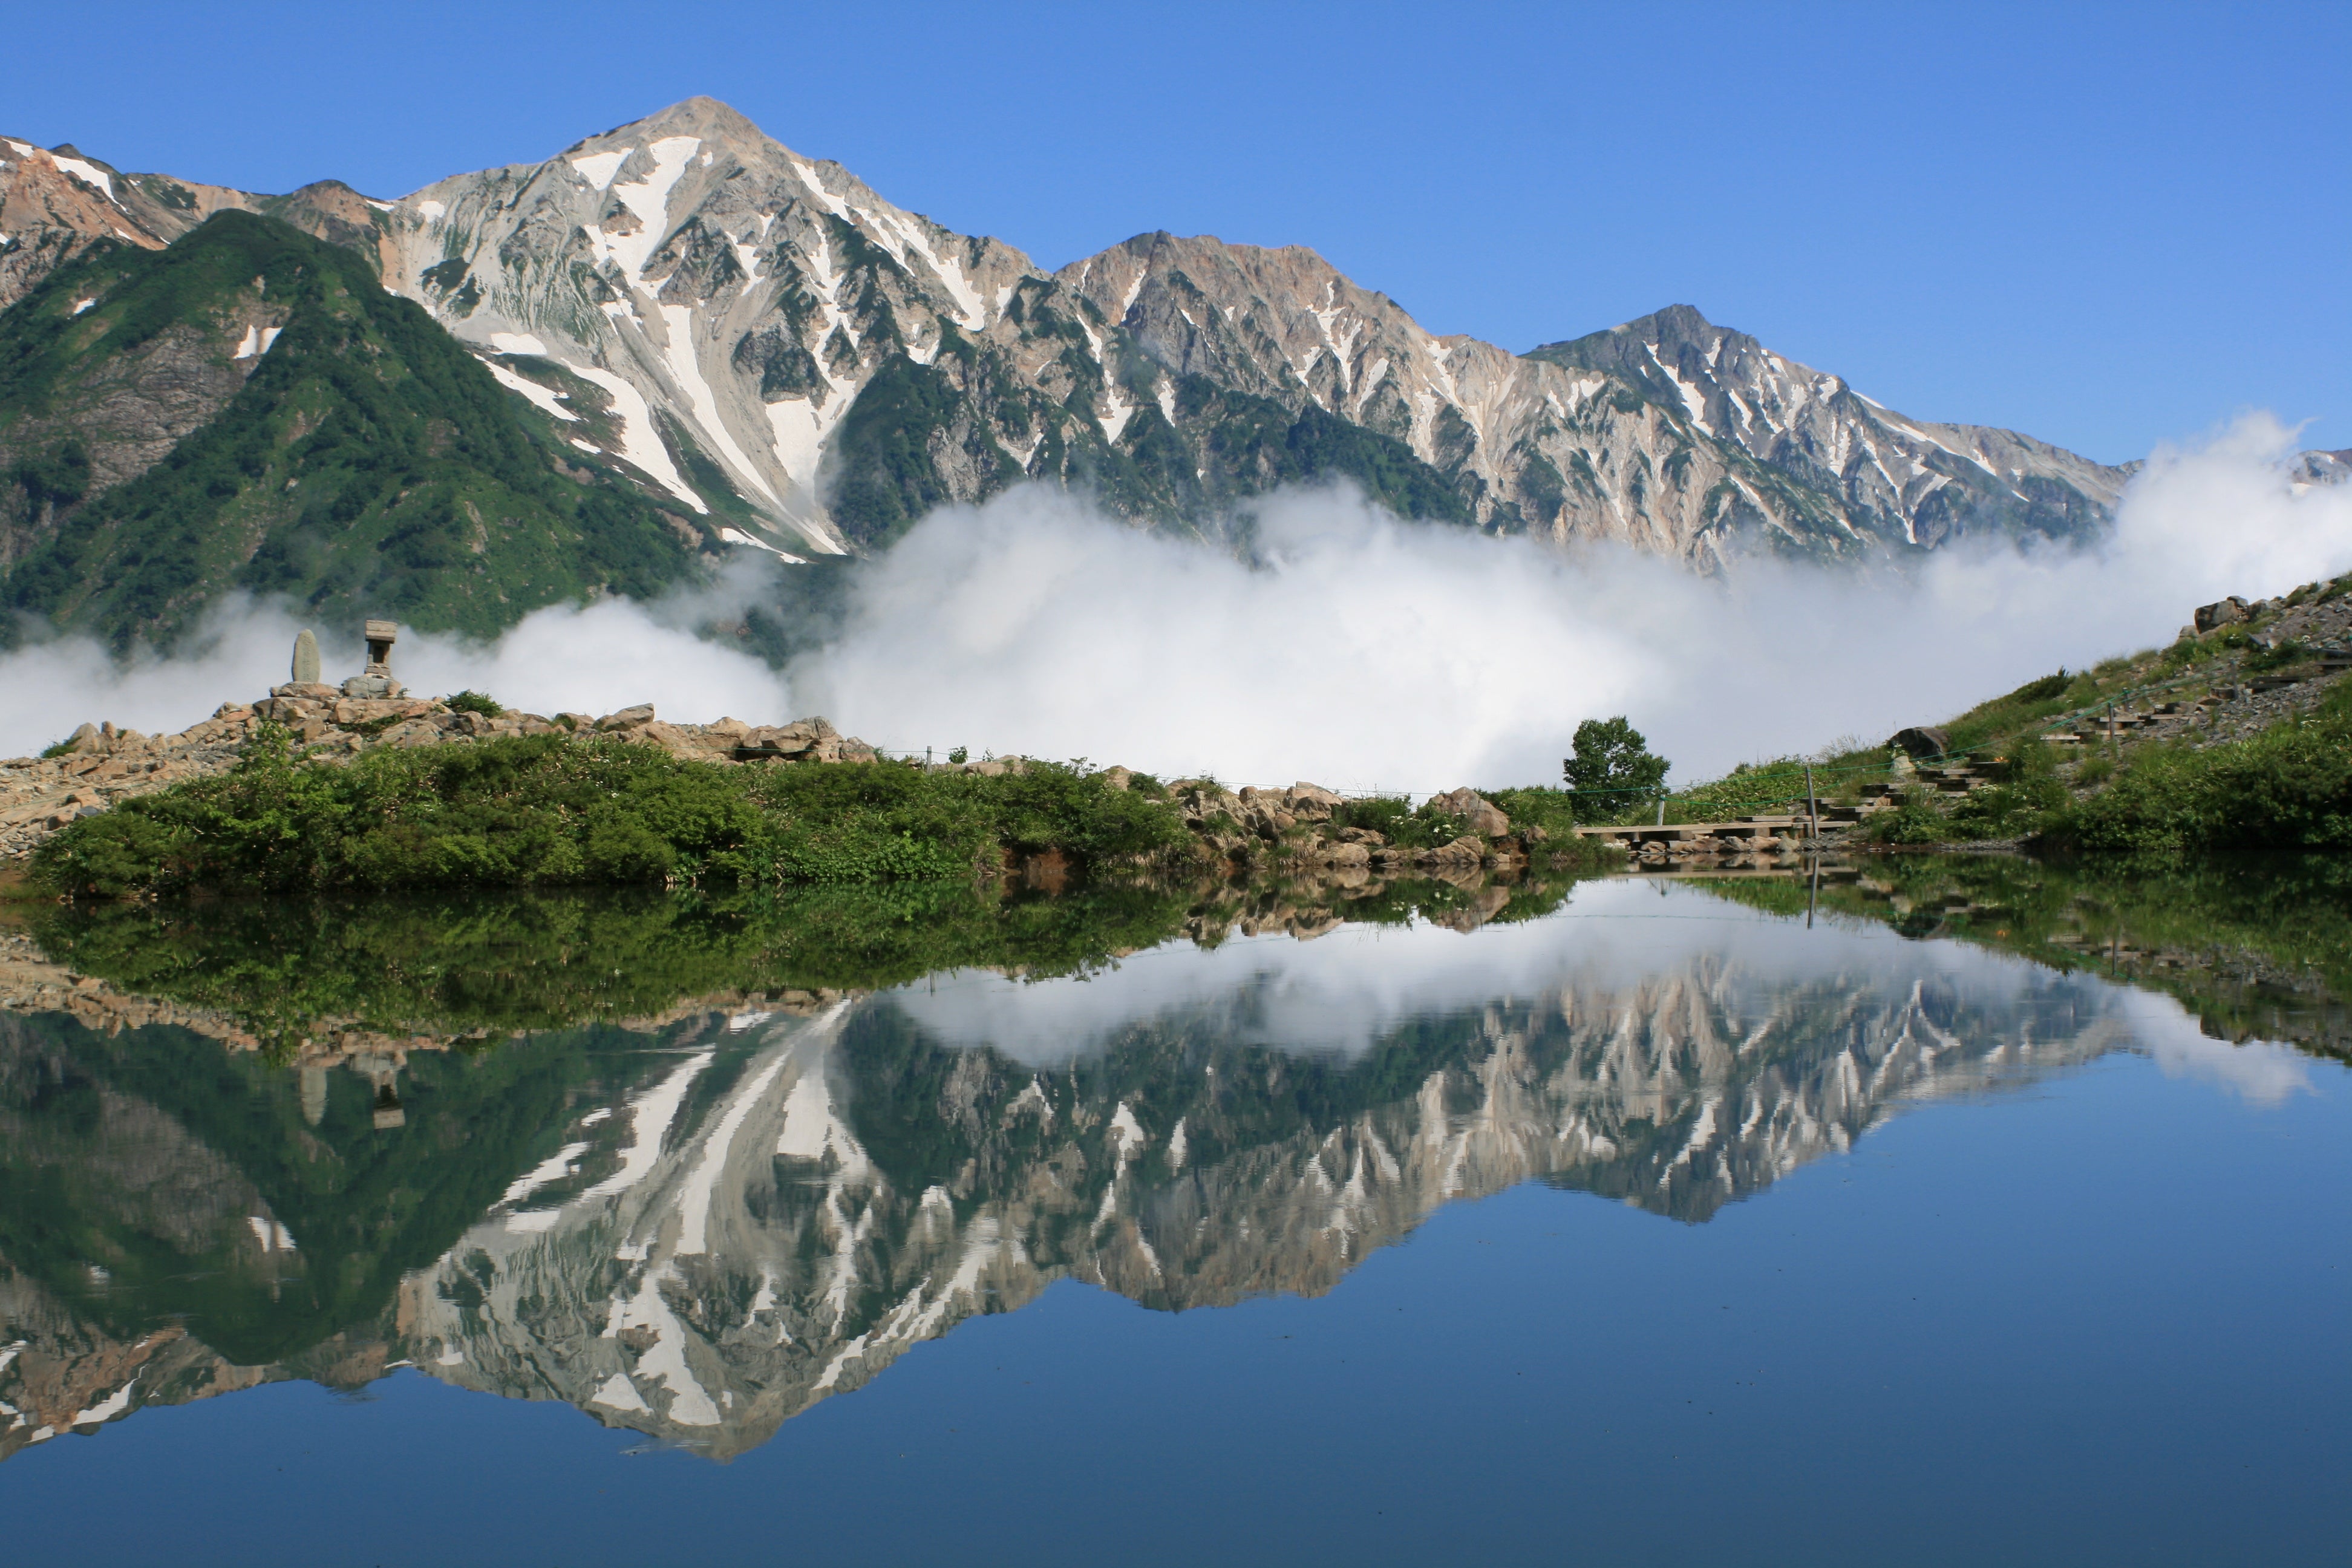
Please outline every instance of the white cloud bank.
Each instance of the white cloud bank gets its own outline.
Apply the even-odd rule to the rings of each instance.
[[[2352,487],[2294,489],[2286,475],[2292,432],[2255,415],[2196,449],[2158,451],[2127,492],[2113,536],[2095,552],[1985,547],[1940,554],[1911,583],[1769,563],[1704,581],[1664,561],[1612,550],[1566,553],[1537,542],[1399,521],[1342,491],[1286,494],[1263,505],[1255,564],[1187,541],[1105,522],[1072,498],[1038,487],[929,517],[869,571],[845,636],[793,670],[798,693],[870,741],[906,749],[961,744],[1270,784],[1306,778],[1343,789],[1434,791],[1460,784],[1552,782],[1580,720],[1627,712],[1688,780],[1853,732],[1874,741],[1906,724],[1932,722],[2050,669],[2169,639],[2196,605],[2231,593],[2263,596],[2352,566]]]
[[[2296,489],[2287,478],[2293,432],[2257,414],[2194,447],[2158,452],[2126,494],[2113,537],[2094,552],[1984,547],[1939,554],[1911,582],[1761,563],[1717,582],[1622,551],[1578,552],[1392,519],[1344,491],[1288,492],[1261,505],[1255,560],[1102,518],[1076,499],[1039,486],[933,514],[862,574],[843,635],[780,678],[747,656],[689,634],[714,597],[541,609],[489,647],[410,633],[394,667],[418,690],[484,689],[529,710],[599,712],[649,700],[670,718],[772,720],[821,710],[846,731],[897,751],[965,746],[1276,784],[1303,777],[1341,788],[1432,791],[1459,784],[1552,782],[1580,719],[1627,712],[1688,781],[1748,759],[1937,720],[2038,674],[2168,639],[2195,605],[2231,593],[2262,596],[2352,567],[2352,486]],[[0,658],[0,754],[32,751],[89,718],[149,731],[179,727],[282,679],[296,623],[279,610],[244,604],[216,613],[191,658],[117,665],[88,641],[54,642]],[[329,643],[329,670],[355,667],[357,647]]]
[[[786,688],[778,674],[748,654],[696,637],[689,626],[715,604],[740,597],[740,584],[730,583],[717,592],[646,605],[619,599],[537,611],[492,643],[404,630],[392,658],[394,670],[413,691],[439,695],[468,689],[494,693],[502,702],[530,711],[604,713],[637,701],[654,701],[664,717],[694,722],[730,714],[757,722],[788,718]],[[0,658],[0,756],[35,752],[89,720],[153,733],[184,728],[230,700],[251,700],[288,679],[293,638],[305,623],[320,636],[327,678],[358,672],[365,655],[352,630],[301,622],[280,605],[236,597],[206,615],[179,656],[164,660],[144,653],[118,664],[95,641],[74,637],[35,646]]]

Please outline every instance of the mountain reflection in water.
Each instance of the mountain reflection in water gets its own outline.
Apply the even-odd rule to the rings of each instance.
[[[1318,1295],[1440,1205],[1538,1178],[1696,1224],[1916,1100],[2014,1087],[2125,1047],[2273,1100],[2306,1084],[2293,1052],[2210,1041],[2171,999],[1967,945],[1744,910],[1696,889],[1588,882],[1553,916],[1461,931],[1430,921],[1160,945],[1039,980],[954,967],[890,989],[552,1032],[472,1052],[347,1049],[332,1066],[281,1066],[167,1024],[100,1033],[57,1011],[0,1017],[0,1456],[134,1412],[296,1376],[356,1388],[398,1364],[508,1398],[549,1399],[724,1459],[972,1314],[1015,1310],[1066,1276],[1171,1310],[1277,1291]]]

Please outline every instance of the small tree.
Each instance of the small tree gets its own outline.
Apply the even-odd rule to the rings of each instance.
[[[446,699],[446,705],[455,711],[477,713],[484,717],[495,719],[502,716],[506,711],[502,706],[488,695],[469,689],[454,694]]]
[[[1633,728],[1624,715],[1604,720],[1588,720],[1580,724],[1573,737],[1574,756],[1563,763],[1568,788],[1580,794],[1575,807],[1579,819],[1590,820],[1623,814],[1661,788],[1671,765],[1667,759],[1649,753],[1644,735]]]

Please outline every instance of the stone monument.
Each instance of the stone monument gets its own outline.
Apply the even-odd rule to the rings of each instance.
[[[397,637],[397,624],[385,620],[370,619],[364,622],[363,634],[368,648],[368,662],[362,674],[347,679],[341,687],[345,697],[379,699],[398,697],[404,692],[404,686],[392,678],[388,666],[390,652]]]
[[[319,647],[313,633],[307,627],[299,633],[294,645],[290,672],[290,682],[297,684],[316,684],[321,680],[321,664]]]

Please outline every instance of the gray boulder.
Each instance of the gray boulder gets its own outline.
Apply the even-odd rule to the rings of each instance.
[[[1943,729],[1929,727],[1911,727],[1901,731],[1887,742],[1888,750],[1899,752],[1911,758],[1921,759],[1946,755],[1949,749],[1948,735]]]
[[[1511,831],[1508,816],[1472,788],[1465,786],[1432,798],[1430,804],[1446,814],[1459,817],[1472,833],[1486,837],[1501,837]]]
[[[614,731],[636,729],[652,722],[656,715],[652,703],[639,703],[598,719],[594,727],[601,731]]]
[[[2196,630],[2201,634],[2249,618],[2249,605],[2242,598],[2232,596],[2198,608],[2193,616]]]

